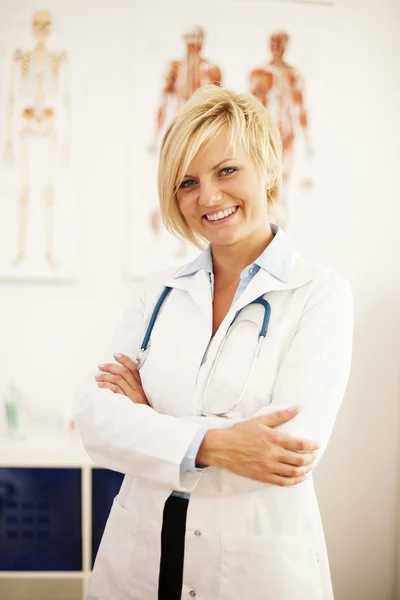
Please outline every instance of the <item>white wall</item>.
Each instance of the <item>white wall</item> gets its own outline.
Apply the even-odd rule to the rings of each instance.
[[[398,474],[398,499],[397,510],[398,508],[397,517],[397,545],[395,557],[395,592],[394,596],[395,600],[400,600],[400,434],[397,437],[397,456],[399,457]],[[400,4],[398,1],[395,5],[394,21],[396,29],[398,30],[400,21]],[[398,406],[400,403],[400,385],[397,385],[397,390]],[[397,81],[397,91],[399,88],[399,81]],[[398,423],[400,423],[399,414],[398,416]],[[396,121],[399,122],[398,116]],[[398,373],[399,369],[397,369]]]
[[[326,531],[337,600],[393,600],[396,572],[400,573],[400,563],[394,552],[400,537],[400,527],[396,526],[400,457],[397,442],[399,431],[399,389],[398,385],[400,268],[396,237],[400,214],[397,186],[399,147],[397,36],[400,17],[394,0],[338,0],[335,9],[319,8],[331,11],[332,27],[336,28],[326,103],[326,133],[331,151],[325,154],[327,186],[317,202],[295,207],[290,229],[298,247],[307,256],[333,266],[353,283],[356,311],[354,361],[348,390],[328,452],[316,475],[319,498]],[[84,81],[85,97],[74,99],[75,118],[79,125],[75,140],[80,176],[76,191],[81,207],[78,227],[81,258],[81,279],[73,284],[0,284],[0,384],[2,388],[11,377],[27,392],[34,407],[51,412],[70,406],[75,384],[89,368],[108,339],[119,316],[130,297],[135,283],[123,279],[123,267],[127,264],[124,222],[130,190],[130,106],[132,95],[130,76],[136,4],[127,0],[71,2],[48,0],[47,5],[65,34],[75,31],[67,43],[78,88]],[[0,4],[0,54],[2,62],[19,41],[10,39],[14,21],[26,21],[37,6],[32,0]],[[258,9],[260,2],[248,3],[248,8]]]

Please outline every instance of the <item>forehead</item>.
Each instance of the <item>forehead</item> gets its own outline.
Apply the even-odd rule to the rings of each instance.
[[[271,39],[271,43],[281,43],[286,44],[288,40],[288,39],[286,35],[282,33],[283,34],[273,34],[270,39]]]
[[[194,157],[188,168],[193,170],[200,169],[206,169],[214,167],[215,165],[224,160],[230,158],[235,158],[244,162],[248,157],[248,156],[242,144],[239,142],[232,145],[230,141],[230,134],[225,130],[223,130],[214,138],[206,142],[200,149]]]

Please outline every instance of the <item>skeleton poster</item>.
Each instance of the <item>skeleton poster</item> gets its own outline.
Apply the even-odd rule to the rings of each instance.
[[[160,141],[166,128],[179,109],[198,87],[207,83],[226,86],[238,92],[251,92],[270,112],[278,125],[283,143],[283,181],[280,213],[274,221],[287,228],[293,226],[300,212],[314,201],[318,184],[318,157],[323,145],[324,97],[331,82],[328,68],[331,30],[329,5],[323,8],[301,3],[228,0],[216,3],[206,2],[195,5],[176,0],[167,6],[142,2],[135,27],[135,52],[132,75],[132,107],[135,125],[132,135],[132,157],[129,230],[128,235],[130,264],[129,275],[142,276],[153,269],[186,263],[198,251],[168,234],[163,227],[158,207],[157,168]],[[157,9],[157,20],[153,19]]]
[[[2,110],[0,200],[0,280],[46,280],[70,278],[74,275],[73,224],[75,217],[72,212],[73,202],[69,196],[68,168],[71,154],[71,109],[70,64],[68,53],[65,48],[53,46],[53,16],[48,10],[39,10],[27,15],[25,22],[18,22],[1,51]]]

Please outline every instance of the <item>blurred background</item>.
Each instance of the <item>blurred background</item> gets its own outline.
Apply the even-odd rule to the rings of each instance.
[[[160,137],[174,114],[199,85],[212,82],[255,94],[278,121],[284,145],[285,180],[281,211],[274,217],[293,237],[298,250],[308,258],[330,266],[351,282],[355,300],[355,332],[353,365],[348,389],[329,447],[315,477],[328,546],[336,600],[400,600],[399,296],[400,283],[398,163],[400,155],[399,85],[400,3],[396,0],[274,0],[169,0],[48,0],[44,6],[30,0],[1,1],[0,7],[0,599],[81,600],[113,496],[117,493],[122,475],[93,468],[81,445],[72,418],[74,388],[97,361],[138,282],[148,271],[188,261],[196,251],[169,236],[161,225],[157,205],[156,174]]]

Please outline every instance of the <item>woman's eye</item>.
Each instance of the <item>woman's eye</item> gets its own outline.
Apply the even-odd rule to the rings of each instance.
[[[182,189],[188,188],[192,186],[195,183],[194,180],[186,180],[182,182],[179,187]]]
[[[237,169],[233,167],[226,167],[222,169],[221,168],[220,174],[225,175],[229,175],[237,171]]]

